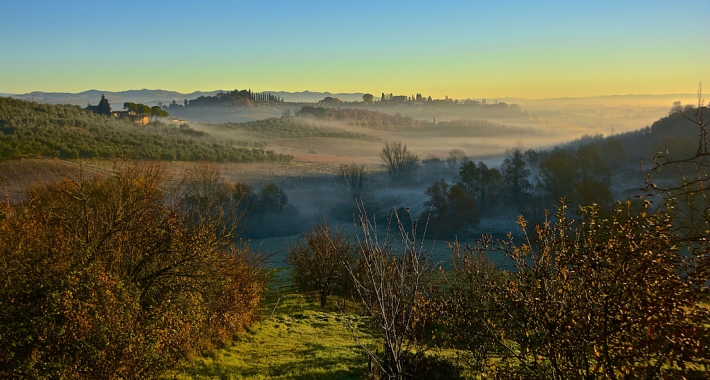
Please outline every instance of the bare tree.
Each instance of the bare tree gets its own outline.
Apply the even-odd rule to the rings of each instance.
[[[449,156],[446,161],[450,168],[457,168],[467,160],[467,157],[464,151],[460,149],[453,149],[449,152]]]
[[[335,178],[335,186],[352,198],[361,199],[366,192],[370,190],[372,183],[372,181],[367,172],[366,168],[362,165],[352,164],[341,164]]]
[[[387,142],[383,147],[380,154],[381,159],[384,161],[384,165],[393,180],[398,180],[413,174],[417,167],[419,162],[418,156],[408,151],[407,146],[401,142]]]
[[[365,313],[370,319],[372,326],[383,337],[383,351],[369,349],[364,346],[377,371],[392,379],[403,379],[413,375],[418,371],[417,362],[424,348],[421,341],[422,329],[428,319],[422,308],[428,296],[426,288],[427,278],[430,272],[429,254],[424,250],[423,240],[416,237],[416,221],[410,213],[406,216],[413,219],[412,231],[406,231],[398,213],[394,209],[390,217],[386,235],[380,240],[377,234],[377,225],[367,217],[365,212],[362,208],[359,223],[362,233],[358,235],[357,266],[351,263],[346,268],[355,281],[355,289],[361,301]],[[389,231],[393,224],[397,236],[390,236]]]

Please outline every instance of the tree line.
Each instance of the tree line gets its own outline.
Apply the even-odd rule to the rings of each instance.
[[[370,110],[354,108],[339,108],[323,107],[303,106],[295,115],[302,117],[311,117],[320,119],[345,121],[352,124],[374,129],[383,130],[417,129],[421,127],[421,123],[410,116],[403,116],[399,113],[392,115]]]
[[[635,173],[638,163],[629,165],[629,156],[642,150],[647,156],[652,152],[671,151],[673,156],[690,156],[698,151],[697,124],[693,124],[691,116],[707,112],[707,108],[685,107],[654,123],[647,133],[639,135],[631,133],[605,138],[598,136],[586,136],[574,142],[547,150],[525,150],[514,148],[508,151],[500,167],[489,167],[486,163],[468,158],[462,150],[453,149],[446,161],[435,157],[422,160],[401,142],[386,142],[381,151],[382,165],[389,175],[391,185],[406,186],[414,182],[431,179],[433,175],[449,178],[437,178],[424,190],[428,199],[425,206],[432,208],[429,227],[430,233],[436,235],[464,234],[479,223],[481,219],[505,211],[520,213],[533,224],[543,222],[545,209],[551,209],[561,197],[574,209],[578,206],[596,204],[606,210],[610,209],[616,196],[612,190],[612,180],[617,173],[627,174],[632,166]],[[337,185],[351,198],[367,199],[375,185],[363,165],[341,165],[336,177]],[[675,141],[691,139],[695,135],[695,141],[677,145]],[[662,149],[658,149],[655,142],[664,140],[667,145]]]
[[[186,103],[186,106],[193,107],[216,106],[251,106],[255,103],[283,103],[284,99],[270,93],[262,92],[263,93],[252,92],[250,89],[240,90],[235,89],[234,91],[222,92],[214,96],[201,96]]]
[[[245,131],[257,134],[266,138],[298,138],[323,137],[364,140],[371,141],[378,140],[377,138],[363,133],[353,132],[331,127],[315,126],[309,123],[303,118],[271,118],[239,123],[210,124],[210,125],[219,128]]]
[[[130,112],[133,112],[138,115],[147,116],[151,119],[158,121],[164,117],[168,117],[170,114],[159,106],[155,106],[151,107],[140,103],[124,102],[123,109]],[[98,105],[101,106],[101,103]],[[103,100],[103,94],[102,97]]]

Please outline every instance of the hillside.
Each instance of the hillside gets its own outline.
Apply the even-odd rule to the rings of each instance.
[[[698,140],[700,132],[699,126],[695,120],[697,108],[687,107],[685,109],[672,112],[654,122],[649,126],[632,131],[605,137],[601,135],[593,136],[586,136],[564,145],[564,147],[571,148],[592,143],[596,144],[617,146],[614,152],[609,152],[606,159],[610,160],[610,165],[619,167],[627,165],[632,165],[637,168],[640,160],[651,162],[652,158],[660,152],[668,152],[673,158],[680,159],[693,156],[698,150]],[[707,107],[703,107],[702,113],[710,116],[710,111]]]
[[[351,124],[373,129],[386,130],[417,129],[421,127],[421,122],[412,118],[411,116],[403,116],[399,113],[392,115],[380,112],[357,108],[336,108],[322,107],[304,106],[296,113],[303,118],[314,118],[324,120],[332,120],[343,121]]]
[[[294,138],[325,137],[377,141],[378,139],[372,136],[366,134],[342,130],[338,128],[323,126],[316,126],[309,123],[307,119],[293,118],[270,118],[266,119],[240,123],[229,123],[210,125],[219,129],[241,131],[251,133],[259,137],[276,139],[281,138]]]
[[[0,159],[8,159],[33,156],[68,158],[106,158],[125,157],[141,159],[153,159],[187,161],[215,161],[238,162],[277,161],[290,161],[292,157],[258,149],[243,147],[235,147],[239,142],[228,139],[218,140],[203,132],[198,132],[184,125],[180,127],[169,126],[162,123],[152,123],[143,126],[109,116],[96,115],[77,106],[41,104],[7,98],[0,98]]]

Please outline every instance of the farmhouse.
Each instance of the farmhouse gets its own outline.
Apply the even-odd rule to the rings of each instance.
[[[129,120],[134,123],[142,125],[149,123],[149,118],[147,115],[137,114],[133,111],[112,111],[111,114],[115,117],[121,118],[125,118]]]

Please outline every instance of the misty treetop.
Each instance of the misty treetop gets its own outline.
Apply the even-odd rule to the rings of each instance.
[[[250,132],[265,138],[298,138],[321,137],[352,139],[372,141],[377,141],[378,138],[365,134],[347,131],[338,128],[315,126],[299,118],[270,118],[268,119],[258,120],[241,123],[233,123],[215,124],[214,127]]]
[[[296,113],[301,117],[311,117],[319,119],[334,120],[344,121],[350,124],[374,129],[383,130],[417,129],[421,127],[420,121],[414,119],[410,116],[403,116],[398,113],[394,115],[362,109],[352,108],[336,108],[322,107],[304,106]]]
[[[267,161],[290,161],[292,156],[276,154],[262,149],[251,149],[235,147],[238,143],[230,140],[220,142],[203,133],[195,131],[187,126],[181,128],[171,127],[161,123],[152,123],[142,126],[115,117],[100,115],[84,110],[79,106],[40,104],[8,98],[0,98],[0,159],[10,159],[31,156],[41,156],[73,159],[78,158],[107,158],[124,157],[143,159],[153,159],[191,161],[258,162]]]
[[[511,135],[519,136],[524,135],[543,135],[548,134],[538,128],[514,126],[493,122],[488,120],[472,119],[457,119],[450,121],[438,121],[436,124],[428,122],[422,122],[424,128],[432,128],[438,130],[446,130],[447,135],[454,136],[465,136],[469,137],[482,136],[488,136]]]

